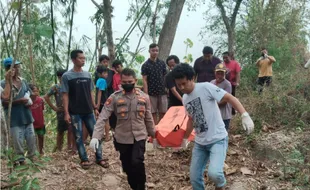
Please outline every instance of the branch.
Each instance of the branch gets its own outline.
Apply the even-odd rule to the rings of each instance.
[[[96,7],[97,5],[97,8],[101,10],[103,12],[104,12],[106,11],[102,8],[103,7],[99,5],[95,0],[91,0]]]
[[[216,0],[216,5],[220,10],[222,18],[224,22],[225,26],[227,30],[230,30],[230,25],[229,18],[227,17],[225,9],[223,5],[223,1],[221,0]]]
[[[242,2],[242,0],[237,0],[236,3],[236,5],[235,5],[233,13],[231,19],[231,27],[234,28],[236,20],[237,15],[241,4]]]

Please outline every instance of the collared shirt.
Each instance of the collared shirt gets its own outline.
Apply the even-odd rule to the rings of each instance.
[[[197,82],[209,82],[214,79],[215,79],[215,66],[220,63],[221,63],[221,60],[218,58],[214,56],[212,56],[211,60],[206,60],[203,56],[197,59],[196,60],[194,64],[194,69],[197,75]]]
[[[164,80],[166,73],[167,75],[167,70],[166,65],[162,60],[156,59],[156,62],[154,62],[150,59],[148,59],[142,66],[141,70],[141,74],[144,76],[147,76],[148,92],[149,95],[151,96],[164,95],[166,94],[165,89]]]
[[[137,141],[147,139],[148,135],[154,137],[155,134],[154,125],[151,112],[151,107],[150,103],[149,96],[140,90],[136,89],[135,92],[136,93],[128,94],[121,90],[114,93],[108,98],[101,112],[94,128],[94,132],[92,138],[102,139],[104,132],[104,126],[109,120],[110,115],[114,112],[117,118],[117,122],[114,135],[116,142],[123,144],[133,144],[135,139]]]

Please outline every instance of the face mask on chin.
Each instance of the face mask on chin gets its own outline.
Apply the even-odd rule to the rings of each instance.
[[[125,91],[126,92],[131,92],[134,88],[135,84],[133,83],[131,84],[123,84],[121,85],[122,87]]]

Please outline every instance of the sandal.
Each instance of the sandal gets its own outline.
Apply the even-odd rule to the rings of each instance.
[[[108,168],[109,167],[109,163],[103,160],[102,160],[98,162],[97,163],[97,164],[104,168]]]
[[[83,169],[89,169],[92,164],[88,161],[82,161],[80,164]]]

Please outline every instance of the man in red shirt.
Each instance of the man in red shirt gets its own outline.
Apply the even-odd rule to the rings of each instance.
[[[240,83],[240,73],[241,69],[240,64],[236,61],[231,59],[229,52],[225,52],[222,54],[224,63],[227,69],[227,73],[226,75],[228,82],[229,80],[232,86],[232,95],[235,96],[235,91],[237,86],[238,87]],[[235,114],[235,110],[233,109],[232,108],[232,112],[233,116]]]

